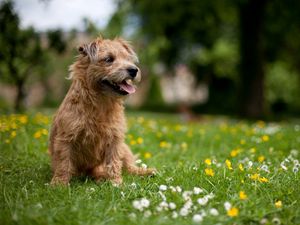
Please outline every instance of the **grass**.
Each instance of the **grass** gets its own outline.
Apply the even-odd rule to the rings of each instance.
[[[224,118],[206,117],[198,123],[183,123],[178,116],[154,114],[131,114],[128,118],[129,129],[126,140],[134,152],[138,154],[143,163],[158,169],[158,174],[154,177],[143,178],[124,174],[124,183],[120,188],[113,187],[108,181],[97,185],[92,179],[84,177],[74,178],[69,187],[49,187],[51,173],[47,151],[47,140],[51,117],[39,113],[31,115],[18,115],[0,116],[0,224],[66,224],[70,225],[119,224],[218,224],[300,224],[300,192],[299,171],[300,125],[295,122],[266,123],[262,121],[250,122],[231,120]],[[144,198],[150,201],[150,205],[143,208],[138,201]],[[198,186],[203,192],[198,195],[186,191],[192,190]],[[170,209],[166,203],[174,202],[177,209]],[[217,209],[218,215],[210,215],[211,208]],[[176,191],[176,186],[180,186],[182,192]],[[224,203],[229,206],[225,210]]]

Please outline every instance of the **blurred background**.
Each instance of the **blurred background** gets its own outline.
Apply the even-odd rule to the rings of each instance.
[[[131,41],[139,56],[143,77],[143,81],[137,93],[129,98],[126,103],[131,110],[140,110],[181,113],[188,119],[193,119],[202,114],[219,114],[239,116],[246,118],[273,118],[291,116],[296,117],[300,115],[300,1],[296,0],[213,0],[71,0],[0,0],[0,107],[1,113],[17,112],[45,108],[57,108],[64,97],[71,82],[65,78],[68,76],[68,67],[75,59],[77,46],[90,41],[100,34],[107,39],[121,36]]]

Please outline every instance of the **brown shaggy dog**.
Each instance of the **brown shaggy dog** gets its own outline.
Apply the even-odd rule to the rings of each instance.
[[[122,184],[122,167],[132,174],[143,175],[150,175],[154,173],[155,169],[146,169],[135,166],[135,159],[130,149],[124,142],[124,137],[126,130],[126,123],[124,113],[123,101],[125,96],[135,92],[135,84],[139,82],[141,78],[140,71],[136,65],[137,59],[136,55],[129,44],[125,41],[121,39],[110,40],[99,38],[94,41],[79,48],[80,54],[74,64],[70,68],[70,79],[72,79],[72,84],[65,98],[59,108],[55,116],[51,131],[49,149],[52,161],[53,176],[51,184],[68,184],[72,176],[83,174],[91,175],[97,181],[105,179],[109,179],[115,184]]]

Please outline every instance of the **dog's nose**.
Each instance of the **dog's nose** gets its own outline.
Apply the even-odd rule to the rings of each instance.
[[[127,71],[129,75],[133,78],[136,77],[138,70],[138,69],[134,67],[129,67],[131,68],[127,68]]]

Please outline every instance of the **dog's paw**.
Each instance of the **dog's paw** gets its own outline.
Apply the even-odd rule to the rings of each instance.
[[[122,178],[120,176],[119,178],[115,178],[111,180],[112,185],[115,187],[119,187],[123,182]]]

